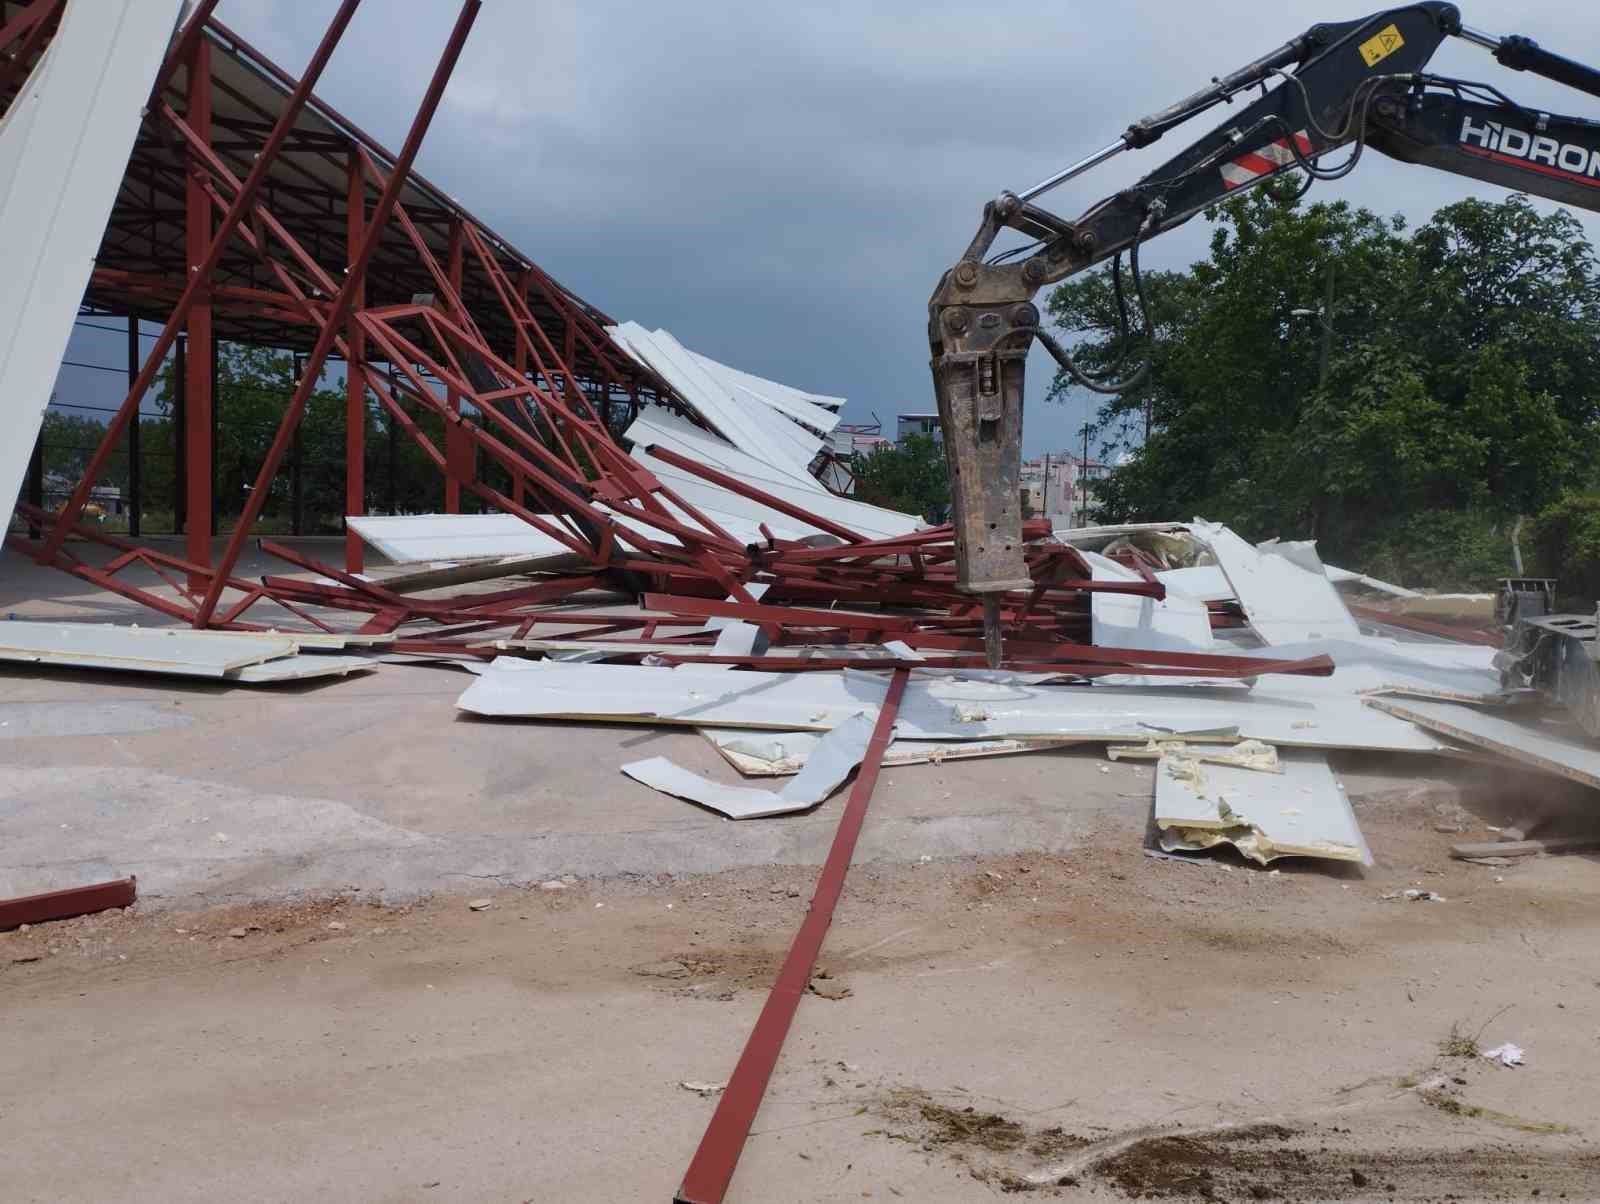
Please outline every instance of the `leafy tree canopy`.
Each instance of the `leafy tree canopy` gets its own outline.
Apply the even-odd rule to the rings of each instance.
[[[944,451],[939,441],[930,435],[909,434],[898,444],[884,444],[865,454],[858,453],[854,458],[853,470],[856,480],[856,496],[864,501],[941,521],[948,511],[950,492]]]
[[[1121,520],[1217,518],[1256,538],[1315,536],[1330,559],[1359,563],[1429,513],[1470,513],[1497,527],[1539,512],[1594,478],[1600,405],[1600,289],[1594,253],[1578,222],[1564,210],[1543,216],[1523,197],[1451,204],[1418,229],[1342,203],[1303,205],[1267,188],[1217,206],[1209,256],[1184,272],[1147,274],[1155,360],[1148,382],[1102,406],[1097,428],[1110,447],[1135,451],[1097,490],[1102,518]],[[1058,326],[1081,339],[1080,360],[1092,370],[1108,370],[1123,351],[1108,272],[1066,282],[1051,293],[1047,308]],[[1318,363],[1324,317],[1332,326],[1325,377]],[[1330,272],[1335,286],[1331,313],[1295,316],[1294,310],[1321,311]],[[1071,383],[1058,375],[1051,396],[1064,396]]]

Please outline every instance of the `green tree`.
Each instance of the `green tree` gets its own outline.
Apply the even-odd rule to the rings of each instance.
[[[214,401],[217,413],[214,449],[216,494],[223,525],[239,515],[271,446],[297,382],[293,355],[266,347],[225,343],[219,345]],[[306,533],[337,533],[345,510],[345,392],[342,380],[327,378],[310,395],[299,430],[302,495]],[[365,421],[365,475],[367,510],[380,513],[393,505],[400,512],[438,511],[442,504],[442,476],[405,431],[396,429],[391,473],[390,416],[369,400]],[[154,402],[163,417],[144,420],[145,444],[173,454],[148,457],[145,466],[146,496],[153,500],[174,497],[177,446],[175,362],[169,361],[160,376]],[[293,488],[292,456],[286,456],[262,512],[264,519],[282,527],[291,515]],[[414,421],[435,444],[442,447],[442,420],[430,414],[413,414]]]
[[[1417,230],[1342,203],[1305,206],[1265,188],[1217,207],[1209,256],[1185,272],[1150,275],[1153,373],[1143,386],[1102,406],[1098,425],[1103,440],[1134,452],[1098,489],[1101,517],[1118,519],[1217,518],[1254,537],[1312,535],[1330,558],[1357,563],[1380,554],[1397,569],[1407,569],[1400,536],[1458,540],[1463,572],[1479,583],[1493,571],[1474,534],[1544,510],[1570,489],[1592,479],[1600,411],[1600,290],[1594,256],[1576,220],[1563,211],[1541,216],[1524,198],[1453,203]],[[1047,301],[1057,325],[1082,338],[1081,361],[1103,372],[1122,352],[1108,277],[1103,272],[1061,285]],[[1329,271],[1336,283],[1326,377],[1319,372],[1320,318],[1294,315],[1321,307]],[[1415,568],[1436,578],[1450,575],[1438,548],[1423,548]],[[1058,376],[1052,396],[1065,395],[1071,383]],[[1467,528],[1438,516],[1473,515]],[[1504,571],[1509,571],[1509,540],[1500,538]]]
[[[866,454],[856,453],[853,463],[857,497],[864,501],[941,521],[947,515],[950,499],[948,471],[942,446],[932,435],[909,434],[898,444],[883,444]]]
[[[63,478],[74,483],[79,479],[105,435],[105,425],[95,418],[83,413],[53,408],[45,411],[40,430],[45,471],[51,478]],[[126,453],[119,450],[108,463],[102,483],[125,489],[129,477]]]

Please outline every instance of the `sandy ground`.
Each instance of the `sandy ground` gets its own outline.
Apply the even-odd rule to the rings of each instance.
[[[1025,1188],[1046,1198],[1503,1199],[1600,1197],[1593,1084],[1600,1064],[1600,872],[1590,858],[1551,858],[1495,869],[1450,862],[1428,811],[1398,800],[1363,816],[1387,866],[1367,873],[1164,862],[1138,853],[1139,807],[1075,853],[857,866],[829,939],[823,970],[803,1004],[729,1196],[733,1201],[982,1200]],[[813,871],[775,868],[496,892],[483,912],[454,896],[400,908],[336,901],[90,917],[0,936],[0,1106],[8,1200],[668,1201],[715,1101],[680,1085],[725,1080],[806,903]],[[1440,1050],[1453,1034],[1486,1049],[1511,1039],[1528,1050],[1517,1070]],[[1445,902],[1383,902],[1382,893],[1420,881]]]
[[[137,872],[139,907],[0,935],[0,1201],[668,1201],[803,913],[842,803],[837,798],[810,815],[737,825],[628,781],[616,766],[655,752],[728,782],[736,777],[696,735],[639,728],[475,722],[455,716],[460,670],[390,665],[357,679],[263,691],[128,675],[0,667],[0,896]],[[1223,856],[1190,865],[1142,855],[1152,773],[1083,749],[892,769],[881,778],[844,899],[731,1189],[730,1201],[984,1200],[1021,1192],[1053,1199],[1370,1200],[1599,1199],[1600,859],[1574,855],[1489,867],[1449,861],[1448,845],[1531,819],[1544,835],[1594,832],[1595,796],[1530,773],[1429,759],[1335,757],[1377,867],[1286,865],[1275,873]],[[139,619],[136,607],[11,558],[0,562],[0,613],[95,621]],[[1510,1040],[1526,1048],[1526,1066],[1509,1070],[1473,1054]],[[1442,903],[1383,899],[1408,886],[1440,893]]]

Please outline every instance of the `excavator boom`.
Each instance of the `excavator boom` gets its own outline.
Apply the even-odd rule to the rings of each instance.
[[[1455,4],[1426,0],[1344,23],[1323,23],[1165,110],[1131,124],[1118,140],[1021,193],[1003,192],[985,207],[979,230],[961,258],[940,280],[928,305],[931,364],[950,477],[959,587],[983,599],[989,662],[997,666],[1002,655],[999,596],[1033,586],[1024,562],[1019,487],[1025,370],[1028,351],[1037,339],[1078,384],[1102,393],[1120,393],[1141,381],[1148,363],[1117,381],[1092,378],[1040,324],[1037,290],[1114,257],[1120,294],[1121,256],[1128,255],[1140,303],[1139,246],[1231,195],[1293,169],[1311,183],[1348,175],[1369,145],[1388,156],[1600,211],[1600,123],[1525,109],[1489,85],[1428,75],[1425,68],[1444,38],[1455,35],[1490,51],[1504,67],[1538,74],[1600,97],[1600,73],[1519,37],[1497,38],[1464,27]],[[1178,125],[1259,87],[1260,95],[1154,171],[1069,222],[1033,203],[1040,195],[1125,151],[1148,146]],[[995,239],[1008,228],[1036,240],[1019,252],[990,255]],[[1343,159],[1330,167],[1329,154],[1343,150]]]

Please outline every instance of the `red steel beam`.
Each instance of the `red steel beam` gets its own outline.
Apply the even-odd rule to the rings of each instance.
[[[36,0],[33,4],[0,33],[0,49],[19,36],[22,40],[15,54],[6,59],[0,59],[0,88],[7,86],[15,79],[25,83],[22,75],[27,62],[44,42],[50,30],[50,21],[62,7],[64,0]]]
[[[4,52],[11,45],[47,16],[53,14],[60,6],[63,0],[34,0],[7,24],[0,27],[0,52]]]
[[[0,901],[0,930],[12,929],[22,925],[69,918],[132,905],[137,898],[136,876],[124,879],[20,897]]]
[[[192,147],[187,157],[185,247],[192,278],[185,292],[193,295],[187,318],[188,352],[185,363],[183,439],[186,489],[186,555],[194,564],[209,566],[212,560],[213,489],[213,366],[217,352],[214,335],[210,273],[200,274],[212,241],[211,203],[202,183],[199,158]],[[211,139],[212,104],[211,43],[203,38],[196,42],[188,73],[186,119],[202,146]],[[201,590],[207,583],[200,575],[189,575],[190,589]]]
[[[214,612],[230,575],[271,491],[271,485],[344,322],[353,309],[355,286],[363,279],[389,219],[466,38],[481,5],[481,0],[465,1],[386,186],[374,210],[360,250],[330,308],[328,318],[307,361],[302,376],[224,554],[219,570],[196,612],[195,627],[205,627]],[[234,200],[235,209],[242,209],[243,192]]]
[[[805,918],[675,1196],[676,1204],[719,1204],[723,1200],[801,998],[807,988],[843,887],[909,677],[909,670],[900,667],[893,674],[871,738],[822,869]]]

